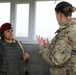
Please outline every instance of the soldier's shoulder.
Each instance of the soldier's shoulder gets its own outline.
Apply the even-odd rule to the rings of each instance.
[[[75,25],[71,25],[69,28],[69,31],[76,31],[76,23]]]
[[[69,26],[66,30],[66,31],[71,32],[73,31],[76,32],[76,24]]]
[[[71,18],[73,19],[69,20],[68,24],[67,22],[68,26],[67,30],[76,30],[76,18]]]

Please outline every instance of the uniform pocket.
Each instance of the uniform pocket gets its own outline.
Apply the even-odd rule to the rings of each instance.
[[[76,62],[74,62],[73,66],[73,70],[76,74]]]
[[[60,68],[55,67],[51,67],[50,72],[51,75],[67,75],[67,69],[62,67]]]

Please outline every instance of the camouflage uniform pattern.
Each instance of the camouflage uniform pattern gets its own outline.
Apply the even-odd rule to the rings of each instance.
[[[74,18],[70,19],[68,21],[58,25],[60,25],[60,28],[56,31],[56,35],[52,40],[51,42],[50,49],[46,49],[43,45],[43,47],[41,47],[39,52],[43,57],[50,65],[50,75],[76,75],[76,19]]]

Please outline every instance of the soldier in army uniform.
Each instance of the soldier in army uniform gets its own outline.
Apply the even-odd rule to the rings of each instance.
[[[25,64],[24,59],[27,60],[29,57],[28,53],[24,52],[23,54],[19,45],[15,39],[13,39],[13,31],[10,23],[4,23],[1,27],[0,32],[1,32],[0,47],[0,75],[25,75],[25,71],[24,73],[25,68]]]
[[[55,37],[52,39],[51,43],[50,45],[48,39],[46,40],[39,36],[36,36],[38,42],[40,47],[40,51],[39,52],[43,57],[50,65],[50,75],[76,75],[76,19],[71,17],[72,15],[72,11],[73,13],[76,9],[76,8],[71,5],[70,3],[62,1],[63,2],[58,3],[55,8],[56,16],[58,22],[60,27],[59,28],[56,32],[57,33]]]

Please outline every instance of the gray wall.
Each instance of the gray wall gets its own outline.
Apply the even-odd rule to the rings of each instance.
[[[26,51],[29,55],[30,56],[28,61],[26,62],[26,66],[28,73],[28,75],[50,75],[49,72],[49,67],[50,67],[48,63],[47,65],[47,63],[41,56],[40,54],[39,56],[39,46],[36,44],[23,44],[24,47]]]

